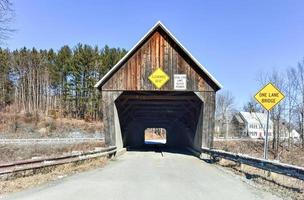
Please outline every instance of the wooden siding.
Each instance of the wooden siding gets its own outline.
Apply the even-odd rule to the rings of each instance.
[[[167,35],[158,30],[129,58],[103,85],[101,89],[103,91],[112,90],[121,91],[125,90],[130,91],[138,91],[143,90],[152,91],[157,90],[170,91],[174,91],[174,74],[187,74],[187,91],[216,91],[217,89],[203,72],[192,62],[190,58],[186,57],[173,41],[168,38]],[[169,75],[170,79],[161,89],[157,89],[148,79],[149,75],[158,68],[162,68],[165,73]]]
[[[102,100],[103,120],[103,130],[102,130],[105,134],[105,143],[108,145],[117,145],[116,142],[116,132],[120,130],[114,130],[118,128],[119,127],[115,127],[115,109],[116,109],[115,105],[115,101],[117,98],[122,92],[103,92],[102,95]]]
[[[202,139],[202,146],[207,147],[212,147],[213,145],[213,137],[215,122],[214,124],[215,112],[215,100],[216,96],[215,92],[196,92],[196,94],[204,103],[204,104],[201,115],[202,120],[198,124],[197,131],[201,131]]]
[[[138,133],[137,137],[131,140],[138,144],[143,139],[145,116],[141,120],[134,120],[137,115],[132,116],[133,111],[128,111],[129,106],[124,104],[128,101],[136,100],[138,104],[142,104],[142,100],[146,98],[149,100],[145,109],[136,107],[141,112],[149,114],[151,113],[149,106],[157,103],[158,93],[169,93],[164,96],[163,103],[164,109],[167,109],[166,104],[170,104],[171,108],[176,116],[177,121],[171,117],[170,120],[177,124],[172,124],[166,119],[156,116],[150,121],[155,121],[156,125],[162,126],[168,128],[168,131],[175,133],[174,137],[168,138],[168,144],[172,141],[172,144],[179,142],[178,140],[183,134],[192,140],[191,134],[194,134],[194,138],[193,147],[199,149],[201,146],[206,147],[212,147],[214,126],[215,102],[216,91],[220,88],[174,41],[174,40],[159,27],[147,37],[122,63],[107,77],[103,81],[101,85],[102,97],[105,140],[108,145],[116,145],[120,147],[122,142],[126,141],[126,134],[131,133]],[[187,74],[187,92],[195,93],[203,103],[192,103],[193,110],[189,110],[188,103],[191,104],[191,99],[186,100],[187,105],[177,103],[178,99],[183,98],[182,93],[173,97],[169,96],[177,93],[174,88],[174,74]],[[171,78],[165,85],[158,89],[147,78],[158,68],[162,68],[165,73]],[[171,103],[172,98],[177,102]],[[132,106],[137,105],[134,101]],[[157,112],[157,108],[152,111]],[[129,127],[123,129],[121,127]],[[124,97],[123,101],[120,99]]]

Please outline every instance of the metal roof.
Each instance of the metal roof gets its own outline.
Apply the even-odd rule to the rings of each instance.
[[[267,115],[266,113],[250,112],[240,112],[241,115],[246,122],[252,124],[258,124],[263,123],[261,124],[266,124],[267,120]],[[272,125],[272,120],[269,120],[269,124]]]
[[[128,58],[150,35],[153,31],[155,31],[158,27],[162,28],[175,43],[185,52],[200,69],[214,82],[216,86],[220,89],[222,88],[222,85],[209,73],[205,67],[196,60],[186,48],[182,45],[166,27],[159,21],[135,44],[121,60],[104,75],[101,80],[96,83],[94,87],[98,88],[106,82],[119,67],[121,67],[121,64],[125,62]]]
[[[242,118],[237,114],[236,113],[235,118],[239,123],[244,124],[244,122]]]

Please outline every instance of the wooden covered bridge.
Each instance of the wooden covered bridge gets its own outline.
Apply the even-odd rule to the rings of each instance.
[[[146,128],[164,128],[167,132],[166,137],[167,141],[166,145],[178,147],[192,147],[198,149],[212,146],[214,125],[215,103],[216,92],[222,87],[216,80],[180,43],[161,22],[157,22],[139,42],[95,85],[102,92],[103,116],[105,140],[108,145],[114,145],[118,147],[139,146],[144,145],[144,132]]]

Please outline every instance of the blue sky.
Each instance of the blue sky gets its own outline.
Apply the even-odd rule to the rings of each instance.
[[[23,47],[50,48],[57,49],[66,44],[73,46],[80,42],[102,47],[106,44],[113,47],[121,47],[129,49],[160,19],[180,41],[208,70],[223,85],[225,90],[230,90],[236,98],[236,105],[240,107],[261,87],[257,82],[259,73],[270,71],[276,68],[283,71],[288,67],[295,66],[304,56],[304,1],[288,0],[211,0],[163,1],[159,0],[149,1],[131,0],[133,1],[89,0],[84,1],[76,0],[13,0],[16,16],[12,27],[18,30],[7,43],[7,48],[14,49]]]

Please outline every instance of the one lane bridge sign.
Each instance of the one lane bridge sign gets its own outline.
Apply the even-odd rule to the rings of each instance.
[[[255,98],[265,109],[269,111],[275,106],[282,100],[285,98],[284,94],[275,86],[271,83],[269,83],[261,89],[255,96]]]
[[[261,89],[255,96],[255,98],[267,111],[267,119],[265,135],[264,146],[264,159],[268,159],[268,138],[269,132],[268,134],[269,122],[269,114],[271,109],[278,104],[281,100],[285,98],[284,94],[275,86],[271,83],[269,83]]]

